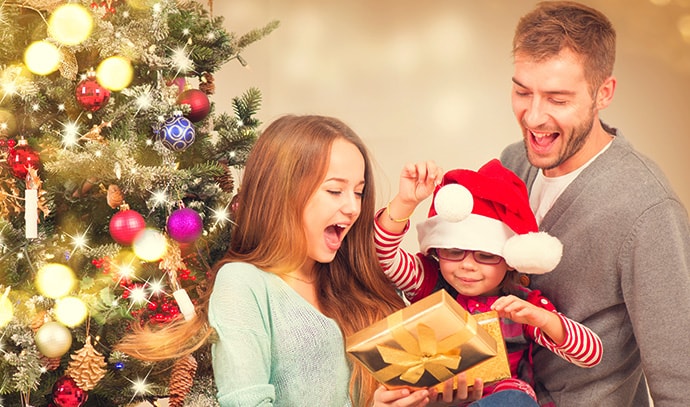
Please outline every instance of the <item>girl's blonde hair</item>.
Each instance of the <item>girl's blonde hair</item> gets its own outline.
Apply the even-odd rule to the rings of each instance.
[[[381,319],[403,307],[404,303],[382,271],[375,255],[373,228],[375,209],[375,195],[371,161],[362,140],[346,125],[338,119],[322,116],[300,116],[288,115],[278,119],[268,126],[257,140],[248,158],[238,198],[238,206],[229,251],[211,270],[208,288],[199,301],[196,318],[190,321],[177,320],[155,331],[149,326],[133,326],[134,331],[119,343],[118,349],[139,359],[155,361],[182,357],[200,348],[210,337],[212,330],[208,324],[208,302],[216,272],[225,263],[237,261],[250,263],[268,272],[283,273],[293,271],[307,259],[307,241],[303,226],[303,215],[306,204],[326,176],[331,146],[336,139],[344,139],[356,146],[365,160],[365,186],[361,202],[361,215],[347,234],[332,263],[317,263],[317,294],[322,313],[337,321],[345,337]],[[377,381],[351,358],[353,370],[350,386],[350,391],[354,405],[371,405]]]

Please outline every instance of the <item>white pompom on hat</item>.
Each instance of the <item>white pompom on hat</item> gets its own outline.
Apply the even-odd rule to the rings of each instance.
[[[537,223],[529,204],[527,189],[523,181],[512,172],[501,165],[499,160],[495,159],[488,162],[477,171],[459,169],[448,171],[435,191],[427,220],[417,225],[418,237],[421,252],[426,253],[432,248],[454,248],[484,251],[502,256],[510,266],[522,273],[531,274],[542,274],[553,270],[560,261],[563,248],[561,242],[556,238],[538,230]]]

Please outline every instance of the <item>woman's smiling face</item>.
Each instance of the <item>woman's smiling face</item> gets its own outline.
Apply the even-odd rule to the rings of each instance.
[[[356,146],[345,139],[339,138],[334,141],[331,147],[327,172],[325,177],[306,205],[303,216],[304,227],[308,244],[308,258],[316,262],[327,263],[332,261],[345,236],[359,216],[361,211],[361,202],[365,184],[365,164],[364,157]]]

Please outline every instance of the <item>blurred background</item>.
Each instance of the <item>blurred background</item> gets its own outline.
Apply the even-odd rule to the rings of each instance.
[[[213,15],[223,15],[227,30],[241,34],[273,20],[280,20],[280,27],[242,55],[249,65],[226,64],[216,77],[216,94],[212,97],[218,111],[232,111],[231,97],[254,85],[263,93],[263,104],[258,116],[265,124],[286,113],[332,115],[344,120],[366,141],[377,164],[377,196],[381,207],[396,193],[399,173],[404,163],[432,159],[446,170],[461,167],[475,169],[498,155],[506,144],[522,139],[510,105],[512,65],[511,46],[513,31],[519,18],[537,3],[525,0],[435,0],[424,2],[401,0],[234,0],[209,2]],[[655,160],[663,169],[686,207],[690,207],[690,136],[690,0],[586,0],[582,2],[599,9],[609,16],[618,32],[617,61],[614,74],[619,78],[614,103],[602,113],[605,121],[621,130],[637,149]],[[417,250],[416,235],[413,227],[404,244],[410,250]],[[413,224],[424,219],[429,201],[413,216]]]

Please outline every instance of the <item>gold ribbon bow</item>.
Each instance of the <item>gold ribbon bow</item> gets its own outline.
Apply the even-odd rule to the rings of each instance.
[[[477,334],[477,321],[469,316],[466,321],[466,328],[437,342],[434,330],[425,324],[419,323],[417,327],[417,339],[404,327],[402,313],[391,314],[387,319],[393,338],[403,349],[394,348],[384,345],[376,345],[383,360],[390,365],[375,372],[376,377],[385,382],[399,376],[401,380],[413,384],[417,383],[426,370],[441,382],[450,378],[455,374],[450,369],[457,369],[461,361],[460,346]]]

